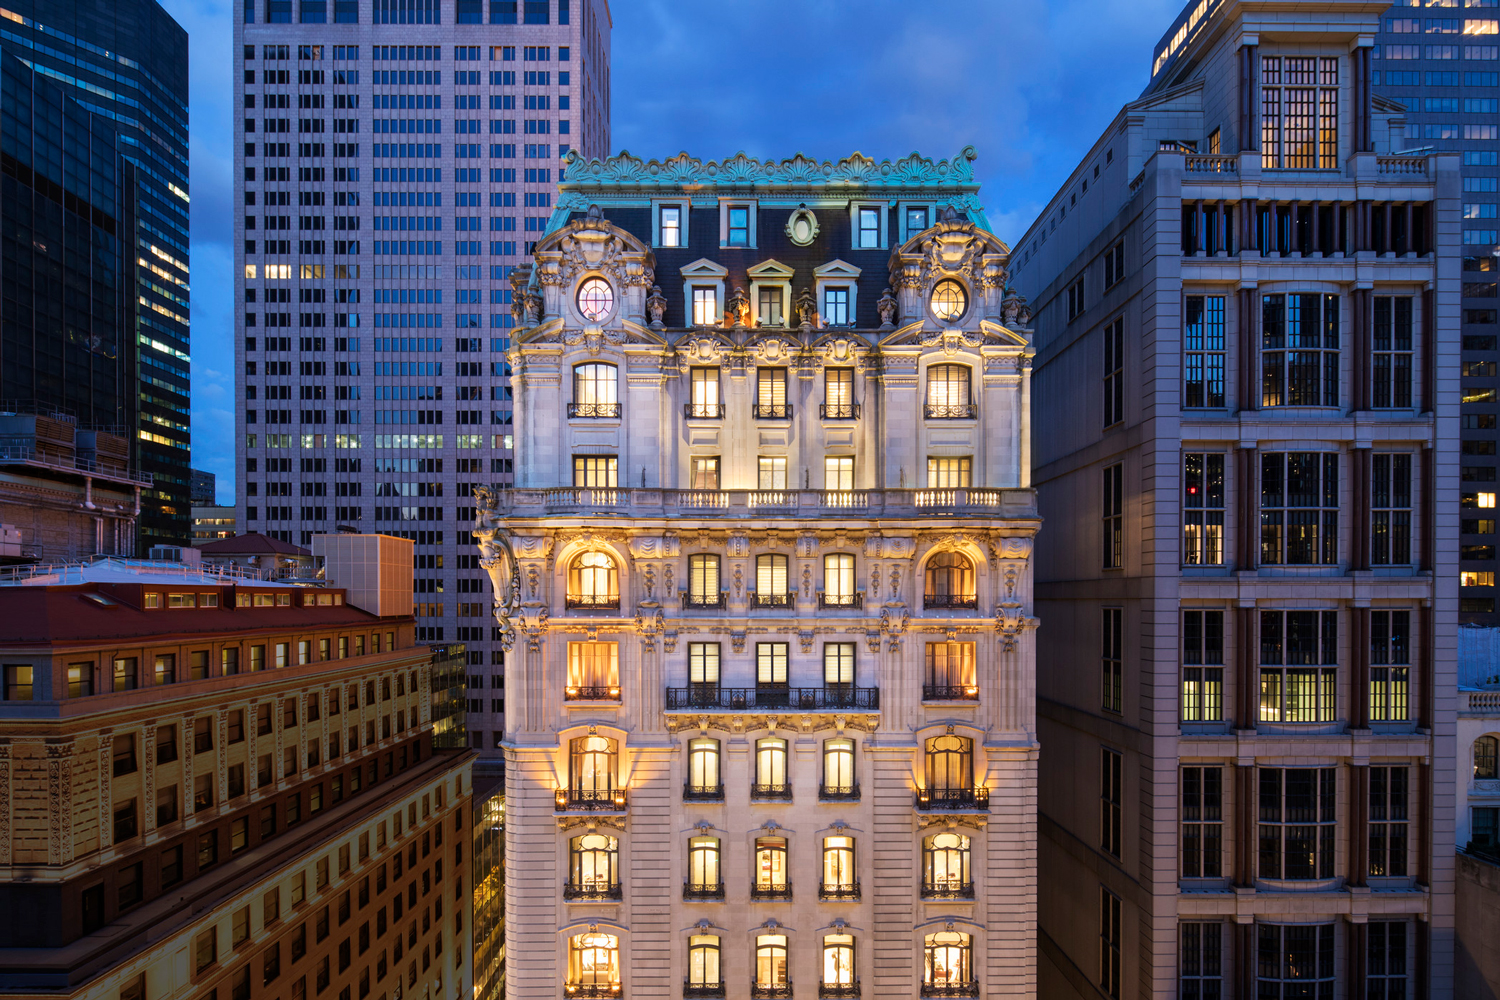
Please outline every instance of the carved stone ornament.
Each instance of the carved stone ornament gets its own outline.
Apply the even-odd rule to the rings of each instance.
[[[516,637],[516,629],[512,620],[517,614],[521,599],[521,586],[517,560],[501,518],[496,511],[496,498],[490,487],[476,486],[473,490],[475,505],[475,521],[474,536],[480,550],[480,567],[488,573],[492,582],[493,604],[492,610],[498,628],[503,651],[511,651]]]
[[[877,309],[880,317],[881,329],[890,329],[894,327],[894,321],[898,302],[892,293],[892,289],[888,286],[884,290],[880,298],[877,302]]]
[[[750,304],[748,295],[743,288],[736,286],[727,299],[724,317],[725,326],[743,330],[747,325],[750,311]]]
[[[941,330],[924,331],[919,341],[923,347],[939,347],[945,356],[951,357],[957,354],[961,348],[977,349],[984,343],[983,332],[947,329]]]
[[[1023,616],[1021,612],[1022,605],[1014,601],[1006,601],[997,606],[995,618],[995,629],[1003,651],[1008,653],[1014,652],[1021,634],[1028,629],[1036,628],[1039,623],[1037,619]]]
[[[668,302],[657,285],[652,285],[646,301],[646,307],[649,318],[650,326],[654,329],[662,329],[664,315]]]
[[[824,354],[828,362],[840,365],[850,364],[854,359],[854,343],[848,339],[838,338],[829,341],[823,346]]]
[[[809,332],[820,323],[816,308],[816,300],[811,290],[805,287],[797,295],[795,304],[799,319],[800,326],[804,332]]]
[[[1029,326],[1032,314],[1025,298],[1013,289],[1006,292],[1001,306],[1003,320],[1006,326],[1025,328]]]
[[[724,353],[724,346],[716,339],[712,337],[700,337],[683,341],[678,346],[679,352],[683,354],[689,364],[715,365],[720,363]]]
[[[813,211],[803,205],[790,214],[785,230],[788,237],[795,246],[808,246],[816,239],[820,229],[818,219]]]
[[[798,347],[789,340],[775,336],[760,339],[754,344],[753,349],[758,361],[764,364],[785,364]]]

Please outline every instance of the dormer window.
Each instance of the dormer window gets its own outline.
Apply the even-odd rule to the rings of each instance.
[[[783,300],[783,290],[779,287],[759,289],[758,316],[760,325],[764,327],[779,327],[784,325]]]
[[[717,289],[713,287],[694,286],[692,290],[692,301],[693,305],[692,318],[693,326],[711,326],[716,324],[718,319]]]
[[[588,322],[600,322],[611,313],[614,302],[613,290],[607,281],[599,277],[590,277],[581,284],[577,296],[577,305],[580,313]]]
[[[848,287],[829,287],[825,289],[823,315],[826,326],[846,326],[850,324],[850,295]]]
[[[929,227],[929,208],[925,206],[907,206],[905,213],[905,226],[906,236],[909,237],[923,231]]]
[[[674,248],[682,246],[682,207],[677,205],[662,205],[659,211],[659,246]]]
[[[733,247],[748,247],[750,227],[749,218],[749,208],[745,206],[731,206],[728,211],[727,245]]]
[[[862,249],[878,249],[880,245],[880,214],[878,209],[873,207],[860,207],[857,212],[857,246]]]

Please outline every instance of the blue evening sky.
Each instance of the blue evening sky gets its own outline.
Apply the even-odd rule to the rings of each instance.
[[[1151,49],[1183,4],[1178,0],[614,0],[612,150],[659,158],[685,150],[698,157],[724,157],[742,150],[753,157],[782,159],[798,151],[820,158],[836,158],[857,150],[880,160],[910,154],[951,157],[968,144],[976,146],[982,201],[999,236],[1013,244],[1122,104],[1138,95],[1147,79]],[[193,465],[218,474],[220,499],[232,501],[234,480],[233,259],[232,0],[160,0],[191,37],[191,138],[193,309]]]

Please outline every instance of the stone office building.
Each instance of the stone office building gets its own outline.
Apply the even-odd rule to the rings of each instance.
[[[1024,303],[1006,293],[1010,251],[986,229],[967,151],[951,161],[692,160],[574,162],[533,266],[517,272],[517,487],[481,500],[478,536],[510,641],[505,728],[507,985],[512,998],[591,997],[871,997],[1034,996],[1035,768],[1030,552],[1039,523],[1028,473],[1030,340]]]
[[[409,598],[383,606],[352,588],[296,588],[245,577],[185,571],[183,565],[105,561],[0,585],[0,680],[0,996],[141,1000],[149,998],[329,1000],[462,997],[471,984],[471,754],[443,749],[462,739],[462,723],[445,714],[459,696],[452,652],[414,644]]]
[[[1036,555],[1041,673],[1039,686],[1042,988],[1055,997],[1440,997],[1453,995],[1454,665],[1458,555],[1459,170],[1457,155],[1401,156],[1402,112],[1370,92],[1370,48],[1380,11],[1356,0],[1281,4],[1249,0],[1192,3],[1163,35],[1145,92],[1117,115],[1017,247],[1015,285],[1036,304],[1035,473],[1041,508],[1073,529],[1043,532]]]

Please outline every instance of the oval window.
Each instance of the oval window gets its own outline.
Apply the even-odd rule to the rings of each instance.
[[[601,320],[610,313],[613,303],[614,293],[608,282],[598,277],[592,277],[583,282],[578,291],[577,300],[579,311],[587,320],[596,322]]]
[[[952,322],[958,320],[966,310],[966,293],[962,285],[952,280],[941,281],[934,289],[931,298],[931,309],[937,319],[944,322]]]

